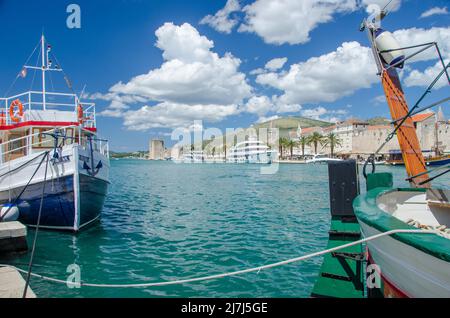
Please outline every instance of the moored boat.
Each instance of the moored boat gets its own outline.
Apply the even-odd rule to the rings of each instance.
[[[226,157],[226,161],[230,163],[249,163],[270,164],[276,159],[278,155],[278,151],[272,149],[267,145],[255,137],[251,137],[245,141],[239,142],[234,146],[230,150]]]
[[[430,182],[449,171],[438,173],[427,169],[428,164],[423,156],[411,116],[424,98],[431,90],[440,77],[445,74],[450,85],[450,80],[447,70],[450,64],[445,65],[441,58],[443,69],[414,106],[409,110],[396,69],[403,67],[404,62],[415,54],[405,57],[402,49],[397,43],[392,34],[380,31],[378,21],[387,15],[383,12],[372,21],[364,21],[362,28],[367,30],[373,53],[393,120],[396,125],[395,129],[385,143],[396,134],[402,158],[394,164],[404,163],[411,188],[396,189],[392,182],[392,175],[388,173],[374,173],[366,175],[367,192],[360,195],[353,201],[353,208],[364,237],[399,229],[420,229],[431,230],[435,232],[394,234],[367,242],[369,263],[378,266],[382,281],[381,291],[385,297],[450,297],[450,236],[447,227],[450,227],[450,215],[449,190],[434,188]],[[433,47],[436,43],[422,45],[414,43],[413,48],[424,46]],[[398,52],[394,55],[386,53]],[[433,172],[438,174],[430,177]]]
[[[47,92],[46,79],[48,72],[63,72],[59,65],[53,64],[51,49],[42,34],[40,46],[41,65],[31,66],[25,65],[20,74],[24,79],[29,71],[41,72],[42,78],[42,91],[29,91],[13,96],[0,99],[0,103],[6,111],[1,113],[0,131],[0,205],[11,204],[18,207],[18,219],[29,226],[37,226],[39,212],[41,212],[39,227],[60,230],[78,231],[99,219],[109,184],[109,156],[108,141],[97,137],[95,104],[82,102],[76,93]],[[71,90],[70,80],[64,75],[67,84]],[[42,209],[39,208],[42,199]]]

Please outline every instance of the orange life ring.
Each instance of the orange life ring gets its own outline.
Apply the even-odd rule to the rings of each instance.
[[[77,112],[78,114],[78,121],[81,125],[82,124],[84,120],[83,117],[83,109],[81,104],[78,104]]]
[[[23,106],[19,99],[15,99],[11,104],[9,110],[9,114],[12,121],[17,123],[20,122],[21,118],[23,115]],[[16,105],[18,107],[18,111],[19,112],[15,113],[15,109]]]

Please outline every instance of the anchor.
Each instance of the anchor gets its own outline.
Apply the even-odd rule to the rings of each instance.
[[[83,169],[85,169],[91,177],[92,176],[96,176],[100,170],[103,166],[101,159],[97,164],[94,169],[92,169],[90,168],[95,166],[94,165],[94,158],[92,142],[92,137],[88,135],[88,139],[90,148],[90,155],[91,167],[86,163],[86,161],[83,161]]]

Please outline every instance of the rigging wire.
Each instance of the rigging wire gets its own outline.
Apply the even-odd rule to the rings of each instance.
[[[30,280],[34,257],[37,240],[39,229],[42,212],[44,196],[45,196],[45,192],[47,177],[47,173],[49,161],[49,154],[48,150],[42,160],[47,159],[45,169],[44,179],[43,184],[39,210],[38,215],[35,232],[32,248],[31,253],[25,285],[22,298],[26,298],[26,296]]]
[[[3,97],[6,98],[6,97],[9,93],[15,84],[17,80],[20,76],[20,72],[19,72],[8,89],[5,93]],[[32,52],[29,56],[24,64],[25,66],[29,61],[30,59],[34,54],[36,50],[39,46],[40,44],[40,40],[35,47]]]
[[[45,158],[45,155],[42,160],[40,162],[38,166],[27,183],[16,198],[13,203],[13,204],[10,205],[3,215],[0,216],[0,221],[1,223],[6,216],[11,210],[14,205],[16,205],[19,200],[28,187],[35,176],[37,172],[41,166]],[[45,152],[40,155],[44,155],[50,152],[48,151]]]

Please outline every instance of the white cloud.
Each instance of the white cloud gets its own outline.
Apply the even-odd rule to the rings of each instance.
[[[271,71],[274,71],[279,69],[283,67],[287,61],[288,60],[285,56],[284,58],[275,58],[269,61],[265,64],[265,69],[267,69]]]
[[[266,85],[276,88],[284,92],[278,99],[278,104],[295,104],[328,102],[332,102],[344,96],[350,95],[357,90],[361,88],[367,88],[379,80],[376,75],[376,69],[371,50],[369,48],[361,46],[358,42],[344,42],[336,51],[316,57],[313,57],[304,62],[291,65],[289,71],[280,73],[272,72],[258,75],[256,80],[259,84]]]
[[[381,9],[382,9],[387,5],[386,9],[389,11],[393,12],[399,10],[401,6],[401,0],[394,0],[389,3],[389,0],[362,0],[361,5],[367,7],[371,6],[372,5],[376,5]]]
[[[263,116],[259,117],[257,121],[255,122],[258,123],[263,123],[274,120],[281,118],[277,115],[272,115],[274,116],[265,117]]]
[[[432,42],[437,42],[444,56],[450,56],[450,27],[445,28],[441,27],[433,27],[429,29],[418,28],[402,29],[393,32],[393,34],[396,39],[401,47],[427,43]],[[438,58],[435,48],[431,48],[419,54],[415,57],[408,62],[424,61]],[[405,51],[406,54],[410,54],[418,50],[417,48],[415,49],[410,49]]]
[[[220,121],[229,116],[237,114],[239,110],[237,105],[189,105],[164,102],[154,106],[144,106],[137,110],[129,110],[124,113],[124,124],[129,130],[144,131],[152,128],[169,127],[175,128],[176,127],[192,127],[193,120],[201,120],[211,122],[215,122]]]
[[[271,111],[273,111],[274,107],[274,105],[271,99],[266,96],[254,96],[250,98],[246,104],[245,111],[250,113],[254,113],[259,115],[261,116]]]
[[[241,61],[229,53],[221,57],[212,50],[214,43],[205,37],[200,35],[196,29],[187,23],[180,26],[170,23],[166,23],[155,32],[157,39],[156,46],[161,49],[165,61],[160,67],[149,71],[148,73],[136,76],[126,83],[119,82],[110,88],[109,93],[98,97],[111,101],[110,105],[101,115],[119,117],[124,115],[126,126],[130,129],[147,129],[153,127],[170,127],[199,118],[212,121],[219,120],[229,115],[237,113],[244,100],[252,96],[252,88],[247,82],[245,74],[238,71]],[[148,103],[139,110],[129,110],[129,104],[138,103]],[[157,102],[157,106],[148,106],[152,101]]]
[[[376,105],[383,104],[387,104],[385,95],[379,95],[377,96],[372,99],[372,103]]]
[[[343,109],[333,110],[329,110],[322,106],[319,106],[314,108],[304,109],[300,112],[302,116],[314,119],[319,120],[330,122],[336,122],[342,120],[342,116],[348,114],[348,111]]]
[[[266,72],[266,70],[262,68],[259,68],[255,69],[249,72],[250,75],[258,75]]]
[[[200,22],[200,24],[206,24],[218,31],[229,34],[237,23],[238,23],[237,19],[233,18],[230,19],[230,14],[240,10],[240,5],[238,0],[228,0],[224,8],[220,10],[214,15],[208,15],[203,18]]]
[[[334,13],[344,13],[353,11],[358,8],[358,0],[328,0],[324,1],[308,0],[256,0],[251,4],[244,7],[243,10],[245,14],[245,22],[241,24],[238,30],[240,32],[250,32],[255,33],[262,38],[267,43],[280,45],[285,43],[294,44],[302,44],[310,41],[310,32],[320,24],[332,21]]]
[[[428,67],[423,71],[416,70],[412,70],[405,79],[405,85],[408,87],[428,87],[436,77],[443,69],[443,67],[440,61],[438,61],[432,66]],[[448,81],[445,74],[443,74],[439,81],[435,84],[434,89],[438,89],[449,85]],[[449,60],[446,60],[445,63],[449,63]]]
[[[449,14],[447,7],[441,7],[443,8],[438,7],[434,7],[426,11],[421,14],[420,18],[424,18],[429,17],[435,15],[444,15]]]
[[[433,42],[437,42],[444,59],[450,59],[450,27],[445,28],[439,27],[435,27],[428,29],[418,28],[404,29],[396,31],[393,33],[401,46],[405,46]],[[423,71],[411,68],[413,64],[408,68],[406,68],[406,75],[403,74],[405,86],[410,87],[427,87],[434,79],[443,68],[439,60],[431,66],[429,66]],[[439,59],[435,49],[431,48],[408,61],[412,63],[419,61],[429,61]],[[449,84],[444,75],[435,86],[435,90]],[[406,54],[411,54],[415,50],[407,50]]]
[[[293,104],[285,103],[284,101],[280,100],[278,96],[272,96],[272,98],[263,95],[261,96],[254,96],[248,100],[245,106],[245,111],[249,113],[254,113],[260,116],[264,115],[270,112],[279,113],[277,114],[286,113],[292,113],[300,111],[302,108],[302,106],[298,104]]]

